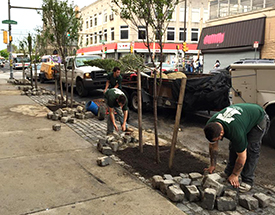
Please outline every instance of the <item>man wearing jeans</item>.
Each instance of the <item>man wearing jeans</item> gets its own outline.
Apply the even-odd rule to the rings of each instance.
[[[128,101],[126,96],[120,89],[116,88],[112,88],[112,89],[107,90],[105,94],[105,97],[107,101],[107,105],[109,109],[109,116],[107,122],[107,135],[111,134],[114,132],[114,128],[118,132],[118,128],[116,124],[115,119],[114,112],[116,112],[116,116],[117,116],[119,121],[120,121],[122,131],[130,132],[134,131],[132,129],[128,128],[128,126],[126,122],[127,121],[128,113]]]
[[[254,180],[254,174],[260,153],[261,142],[268,129],[270,121],[268,116],[262,108],[255,104],[240,104],[232,105],[215,114],[207,123],[204,129],[205,136],[210,141],[209,145],[210,161],[210,167],[205,169],[207,172],[211,173],[215,170],[217,154],[218,154],[218,141],[223,139],[224,137],[230,140],[229,149],[229,161],[225,170],[229,181],[234,188],[239,188],[241,192],[247,192],[252,188]],[[239,182],[239,176],[241,176],[242,183]]]

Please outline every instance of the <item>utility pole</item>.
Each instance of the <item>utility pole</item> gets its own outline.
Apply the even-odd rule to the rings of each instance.
[[[12,39],[11,34],[11,24],[9,24],[9,55],[10,71],[10,79],[14,79],[13,76],[13,66],[12,51],[12,42],[11,37]],[[8,0],[8,19],[11,20],[10,17],[10,11],[11,7],[10,4],[10,0]]]
[[[186,19],[187,5],[187,0],[185,0],[185,4],[184,11],[185,9],[184,16],[184,33],[183,37],[184,35],[183,40],[184,40],[183,43],[187,42],[186,41]],[[182,56],[183,61],[182,64],[183,62],[183,67],[185,67],[185,51],[183,51],[183,58]]]

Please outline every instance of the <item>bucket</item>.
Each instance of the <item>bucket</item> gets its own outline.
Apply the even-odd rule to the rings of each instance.
[[[86,110],[90,111],[95,115],[97,116],[98,114],[98,107],[96,103],[92,101],[89,101],[86,105]]]

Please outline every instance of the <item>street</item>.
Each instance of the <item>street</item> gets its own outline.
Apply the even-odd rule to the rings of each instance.
[[[202,113],[206,116],[204,117],[195,113],[183,113],[181,118],[180,127],[178,135],[178,143],[177,147],[183,148],[200,155],[201,159],[207,161],[209,160],[208,149],[208,143],[205,138],[203,132],[203,128],[209,117],[206,113]],[[263,145],[258,165],[256,171],[256,183],[263,185],[271,185],[275,186],[275,176],[274,172],[275,162],[275,149]],[[175,118],[175,111],[164,109],[160,109],[158,112],[158,133],[160,138],[170,144],[172,138]],[[219,145],[219,155],[217,163],[223,168],[228,155],[228,140],[222,140]],[[148,130],[154,130],[154,119],[152,111],[143,112],[142,125],[143,129]],[[83,98],[80,97],[74,92],[74,99],[79,102],[83,101],[87,102],[99,98],[103,98],[103,90],[97,90],[96,91],[90,92],[88,96]],[[130,110],[129,113],[130,117],[129,120],[129,124],[135,127],[138,127],[138,117],[136,112]],[[52,91],[54,90],[54,82],[47,82],[42,84],[38,81],[38,85]],[[0,76],[9,79],[9,70],[6,65],[5,67],[0,69]],[[14,70],[13,73],[15,79],[22,79],[22,70]]]

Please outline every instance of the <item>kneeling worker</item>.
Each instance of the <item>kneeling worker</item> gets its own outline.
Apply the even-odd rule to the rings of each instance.
[[[207,123],[204,129],[205,135],[209,142],[209,151],[211,160],[210,167],[206,169],[211,174],[215,169],[218,150],[218,141],[223,139],[224,137],[230,140],[229,147],[229,161],[225,170],[229,181],[233,187],[240,189],[240,192],[247,192],[252,188],[254,180],[254,174],[260,153],[261,143],[263,137],[266,133],[269,127],[269,117],[261,107],[255,104],[238,104],[232,105],[215,114]],[[241,176],[242,184],[239,183],[239,176]]]
[[[115,122],[114,110],[116,112],[119,122],[120,120],[121,126],[121,130],[124,131],[128,132],[132,132],[133,130],[129,128],[126,122],[128,115],[128,101],[126,96],[120,89],[116,88],[112,88],[112,89],[107,90],[105,94],[105,97],[107,101],[107,105],[109,110],[109,116],[107,122],[107,135],[112,134],[114,131],[114,127],[117,132],[118,128]]]

